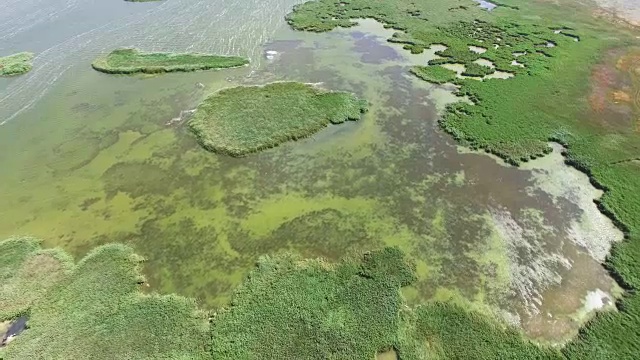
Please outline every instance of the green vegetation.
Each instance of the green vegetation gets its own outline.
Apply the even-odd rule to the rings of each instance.
[[[351,93],[326,91],[309,84],[290,82],[278,82],[262,86],[247,86],[224,89],[212,95],[199,106],[189,124],[202,146],[208,150],[235,156],[239,156],[276,146],[284,142],[310,136],[330,124],[336,124],[359,119],[367,107],[366,101],[358,99]]]
[[[465,71],[463,71],[461,75],[465,76],[476,77],[483,77],[490,74],[494,73],[495,71],[493,68],[486,66],[474,63],[470,63],[465,66]]]
[[[640,288],[640,216],[640,169],[638,165],[640,133],[629,121],[611,125],[601,120],[602,115],[590,109],[586,100],[590,92],[592,70],[611,49],[628,47],[635,40],[624,30],[594,20],[589,11],[574,5],[554,6],[541,2],[506,0],[491,15],[477,11],[455,12],[457,19],[453,19],[433,1],[343,1],[323,0],[299,5],[287,18],[293,28],[310,31],[327,31],[339,26],[353,26],[355,18],[373,18],[392,28],[403,31],[389,41],[404,43],[407,50],[417,53],[433,44],[445,44],[447,49],[438,53],[442,58],[431,61],[430,66],[453,62],[468,65],[481,57],[493,62],[498,70],[516,74],[513,79],[483,81],[455,80],[460,87],[459,94],[468,96],[475,104],[459,103],[449,106],[439,125],[462,144],[496,154],[514,165],[549,153],[548,141],[558,141],[567,147],[567,162],[589,174],[593,182],[606,191],[599,203],[601,210],[612,218],[626,232],[626,241],[614,246],[606,265],[613,275],[630,292],[617,303],[619,311],[600,314],[585,326],[577,338],[562,350],[567,358],[617,359],[637,357],[640,340],[640,304],[636,290]],[[436,82],[447,77],[438,70],[427,70],[418,67],[413,72],[421,78]],[[481,55],[468,50],[468,46],[484,46],[488,51]],[[571,36],[552,33],[559,27],[572,29]],[[517,59],[525,68],[512,65],[515,52],[524,54]],[[462,320],[456,327],[461,331],[471,325]],[[503,342],[497,337],[486,340],[496,346]]]
[[[28,72],[33,68],[31,62],[33,58],[33,53],[23,52],[4,57],[0,57],[0,76],[14,76],[24,74]]]
[[[108,359],[121,358],[136,359],[169,358],[194,359],[207,357],[206,346],[208,324],[204,313],[196,310],[195,302],[178,296],[142,295],[138,288],[144,281],[138,269],[141,260],[130,248],[120,245],[108,245],[96,248],[75,266],[69,256],[58,250],[40,250],[38,242],[32,239],[8,239],[0,243],[0,273],[2,284],[0,295],[1,315],[0,321],[11,319],[21,314],[29,314],[29,329],[8,346],[0,351],[0,358],[9,359],[42,358]]]
[[[126,246],[114,244],[97,247],[75,266],[70,258],[60,251],[42,250],[35,239],[19,238],[0,242],[3,305],[19,299],[23,292],[9,293],[13,287],[24,287],[35,281],[47,287],[18,313],[2,316],[1,321],[29,314],[28,330],[0,351],[0,359],[36,358],[149,359],[157,358],[186,359],[368,359],[378,352],[394,349],[402,359],[444,359],[459,358],[552,359],[560,357],[556,350],[539,347],[521,337],[517,331],[504,328],[497,323],[453,305],[434,303],[411,309],[405,303],[399,289],[415,281],[414,270],[397,248],[386,248],[332,264],[322,260],[306,260],[287,254],[263,256],[244,284],[237,289],[230,307],[217,312],[209,325],[204,312],[197,311],[193,301],[176,296],[142,295],[138,289],[143,280],[138,269],[141,259]],[[58,267],[48,266],[50,284],[42,283],[40,278],[19,277],[41,254],[58,254]],[[502,339],[496,347],[490,339]]]
[[[106,56],[97,59],[91,64],[95,70],[112,74],[157,73],[183,71],[191,71],[237,67],[248,64],[249,60],[245,58],[232,56],[224,56],[189,53],[182,54],[164,53],[145,53],[141,52],[136,49],[116,49]]]
[[[411,69],[412,73],[423,80],[436,84],[441,84],[453,82],[456,80],[456,73],[453,71],[445,68],[441,66],[416,66]]]
[[[400,288],[413,282],[415,277],[412,269],[398,249],[386,248],[366,254],[360,259],[348,258],[337,264],[329,264],[320,260],[303,260],[289,255],[261,258],[257,268],[235,294],[231,307],[218,313],[212,322],[213,359],[372,359],[375,353],[393,348],[402,359],[498,359],[547,359],[560,358],[555,350],[541,348],[523,339],[517,331],[504,329],[494,322],[480,316],[470,314],[457,306],[436,303],[422,306],[414,310],[407,307],[400,293]],[[496,347],[485,340],[499,338],[505,342]],[[458,327],[460,323],[470,324],[462,330]]]

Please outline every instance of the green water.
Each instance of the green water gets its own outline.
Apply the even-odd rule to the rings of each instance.
[[[398,245],[415,260],[420,281],[404,293],[412,303],[431,299],[454,300],[489,313],[503,314],[519,323],[542,322],[531,334],[545,338],[553,324],[540,309],[565,318],[577,311],[586,293],[597,288],[612,292],[612,282],[598,263],[566,233],[583,216],[582,203],[540,188],[533,171],[505,167],[485,155],[459,152],[449,138],[437,130],[437,112],[454,97],[446,88],[434,87],[409,76],[409,65],[425,64],[430,55],[411,56],[384,43],[390,33],[371,20],[358,28],[323,34],[296,33],[288,30],[282,19],[292,4],[275,0],[269,5],[218,1],[218,8],[200,2],[180,8],[180,1],[143,5],[119,20],[50,48],[37,58],[33,75],[3,83],[4,125],[0,127],[0,237],[24,233],[44,238],[46,246],[61,246],[80,257],[96,245],[117,241],[131,244],[148,260],[145,267],[150,291],[175,292],[196,298],[206,308],[226,305],[234,287],[239,284],[261,255],[285,251],[333,259],[387,245]],[[330,89],[352,91],[371,102],[370,110],[359,122],[330,127],[310,138],[239,159],[211,154],[200,148],[181,121],[172,121],[181,111],[194,108],[207,94],[226,86],[263,83],[276,80],[318,82]],[[147,45],[146,49],[205,50],[252,57],[253,67],[232,70],[143,77],[110,76],[91,71],[84,63],[111,43]],[[561,307],[544,300],[562,292],[577,300],[577,305]],[[561,281],[587,268],[591,276],[570,287]],[[53,78],[46,68],[64,61],[71,62]],[[268,12],[263,22],[252,23],[254,6]],[[211,21],[205,14],[219,14],[221,5],[225,22]],[[265,60],[264,50],[279,51],[274,60]],[[180,36],[174,34],[179,18],[186,24]],[[562,176],[563,169],[555,167],[549,176]],[[150,20],[167,20],[167,30]],[[83,36],[91,37],[92,42],[73,43]],[[66,49],[76,49],[78,56],[71,58]],[[213,36],[219,29],[228,39]],[[229,31],[230,23],[237,24],[237,32]],[[576,271],[566,264],[581,263]]]

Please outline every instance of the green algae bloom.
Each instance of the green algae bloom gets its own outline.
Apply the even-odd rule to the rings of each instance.
[[[149,74],[169,72],[184,72],[202,70],[231,68],[245,65],[249,63],[248,59],[242,57],[230,56],[225,56],[191,53],[178,54],[170,53],[145,53],[135,49],[127,48],[129,49],[117,49],[113,51],[106,56],[98,58],[92,63],[92,67],[96,70],[104,73],[117,74],[149,73]]]
[[[291,82],[277,82],[261,86],[246,86],[224,89],[212,95],[199,106],[189,124],[202,146],[208,150],[233,156],[240,156],[277,146],[284,142],[310,136],[328,125],[358,120],[368,107],[366,102],[349,93],[324,90],[310,84]]]

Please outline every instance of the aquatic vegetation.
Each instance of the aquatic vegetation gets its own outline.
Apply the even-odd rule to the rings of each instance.
[[[144,281],[138,268],[142,259],[126,246],[113,244],[95,248],[74,267],[69,256],[58,251],[63,273],[59,270],[49,274],[39,274],[34,278],[21,275],[21,267],[37,268],[30,262],[42,254],[48,255],[51,251],[41,251],[33,239],[10,239],[0,242],[3,259],[6,251],[11,267],[2,269],[3,278],[12,275],[16,281],[12,285],[21,288],[27,287],[33,301],[25,305],[20,311],[29,315],[29,328],[8,346],[0,351],[2,359],[45,358],[82,358],[103,359],[124,358],[139,359],[162,358],[206,358],[206,347],[208,323],[204,312],[197,310],[194,301],[174,295],[141,295],[139,287]],[[8,301],[20,301],[21,291],[2,295]],[[45,288],[34,291],[34,281]],[[42,271],[53,270],[49,264]],[[3,292],[7,286],[3,282]]]
[[[72,259],[64,252],[57,250],[41,250],[40,241],[34,238],[22,238],[10,238],[0,242],[0,283],[0,321],[10,320],[27,312],[33,304],[40,300],[51,287],[56,285],[72,268]]]
[[[264,149],[274,147],[284,142],[310,136],[328,125],[358,120],[367,108],[367,103],[349,93],[324,90],[309,84],[290,82],[279,82],[260,86],[245,86],[221,90],[207,98],[197,109],[189,125],[203,147],[211,151],[236,156],[241,156]]]
[[[147,53],[141,52],[136,49],[129,48],[125,49],[117,49],[105,56],[97,59],[91,64],[95,70],[111,74],[156,73],[183,71],[189,71],[230,68],[242,66],[248,64],[249,60],[243,57],[231,56],[225,56],[190,53],[179,54],[169,53]]]
[[[630,290],[640,289],[640,198],[636,189],[640,188],[640,168],[636,161],[619,159],[638,159],[637,145],[640,134],[632,128],[616,129],[585,120],[598,117],[586,106],[591,69],[601,60],[607,49],[626,46],[633,41],[626,33],[610,26],[596,24],[589,13],[578,13],[571,19],[572,37],[551,30],[566,22],[567,9],[550,7],[544,4],[513,0],[507,3],[531,14],[543,14],[544,21],[513,16],[511,10],[502,13],[494,12],[495,18],[463,19],[459,22],[426,16],[432,23],[416,20],[412,14],[422,6],[427,7],[431,2],[380,1],[373,4],[358,0],[339,2],[323,0],[300,5],[287,17],[291,26],[297,30],[327,31],[339,26],[352,26],[353,19],[371,17],[405,34],[393,36],[390,41],[404,43],[407,50],[419,52],[433,44],[442,44],[448,47],[437,54],[443,58],[432,60],[430,64],[461,63],[466,66],[481,57],[467,47],[485,45],[488,50],[482,57],[494,63],[496,70],[516,74],[507,81],[485,81],[459,80],[459,95],[467,95],[475,104],[459,103],[450,105],[440,122],[441,127],[462,144],[492,153],[515,165],[546,154],[550,151],[547,142],[554,139],[567,147],[568,163],[588,174],[593,182],[606,191],[598,203],[600,210],[612,218],[625,233],[626,241],[615,245],[606,262],[607,267],[620,283]],[[631,358],[636,355],[640,334],[630,330],[640,326],[640,301],[636,292],[629,292],[618,304],[619,311],[600,314],[583,328],[578,337],[563,350],[568,358]],[[512,65],[515,53],[519,53],[518,60],[524,67]]]
[[[456,72],[445,68],[441,66],[416,66],[411,69],[412,73],[418,77],[426,81],[436,84],[441,84],[449,82],[453,82],[456,78]]]
[[[486,66],[475,63],[477,62],[473,62],[466,65],[464,70],[461,75],[465,76],[476,77],[483,77],[487,75],[489,75],[495,72],[493,68]]]
[[[218,312],[212,323],[212,350],[214,359],[293,358],[297,359],[344,358],[362,359],[372,357],[378,350],[391,347],[395,341],[402,301],[399,290],[403,283],[412,281],[413,273],[404,262],[402,253],[395,249],[387,249],[369,254],[363,264],[350,260],[334,265],[317,260],[304,260],[291,257],[262,257],[257,268],[234,295],[231,308]],[[388,261],[382,269],[377,266],[379,261]]]
[[[235,294],[230,308],[219,311],[213,318],[211,334],[213,359],[289,358],[302,359],[333,358],[338,359],[370,359],[378,352],[394,349],[402,359],[501,358],[552,359],[560,357],[555,350],[539,347],[523,339],[517,331],[503,328],[491,320],[468,312],[457,306],[437,303],[420,306],[416,309],[407,308],[399,290],[415,280],[412,268],[397,248],[386,248],[333,264],[320,260],[305,260],[289,255],[261,258],[257,267]],[[502,343],[496,346],[486,340],[500,338]],[[458,325],[462,323],[469,324],[462,330]]]
[[[33,58],[33,53],[23,52],[3,57],[0,57],[0,76],[15,76],[24,74],[28,72],[33,68],[31,62]]]
[[[509,354],[517,358],[550,359],[559,357],[556,350],[538,347],[526,340],[515,330],[503,328],[495,322],[452,305],[434,303],[411,309],[405,303],[399,289],[416,281],[413,267],[398,248],[385,248],[331,263],[318,259],[303,259],[286,253],[275,256],[262,256],[255,269],[236,292],[230,306],[216,312],[209,323],[204,312],[196,309],[195,302],[175,295],[141,295],[139,289],[144,280],[139,271],[141,259],[125,246],[111,243],[94,249],[76,265],[66,253],[55,249],[63,266],[47,275],[49,283],[37,281],[46,288],[26,295],[39,294],[18,313],[4,314],[3,321],[27,313],[29,328],[8,346],[0,350],[2,359],[39,358],[128,358],[135,359],[164,358],[217,359],[290,358],[300,359],[335,358],[367,359],[378,352],[393,349],[404,359],[441,359],[468,357],[471,350],[485,358],[503,358]],[[34,282],[34,278],[20,276],[23,267],[42,254],[51,254],[52,250],[41,250],[37,240],[28,238],[13,238],[0,242],[3,262],[0,268],[3,282],[2,296],[4,306],[25,294],[10,291]],[[497,347],[485,340],[499,337],[505,341]],[[460,332],[458,322],[471,325]]]

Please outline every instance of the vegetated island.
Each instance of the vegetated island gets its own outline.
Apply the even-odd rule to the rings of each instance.
[[[32,69],[32,61],[34,54],[27,52],[23,52],[15,54],[4,57],[0,57],[0,76],[15,76],[24,74],[28,72]]]
[[[413,53],[419,53],[433,45],[445,45],[447,49],[437,53],[440,57],[429,62],[428,66],[414,68],[413,73],[423,79],[437,83],[453,81],[460,87],[457,94],[467,96],[473,104],[462,102],[449,105],[438,124],[462,144],[492,153],[515,165],[549,153],[548,141],[555,141],[566,147],[567,162],[589,175],[592,182],[606,192],[598,202],[599,208],[625,232],[625,241],[614,245],[605,265],[626,293],[617,303],[618,311],[600,312],[560,351],[568,359],[632,359],[638,356],[640,340],[640,243],[640,164],[637,145],[640,141],[640,122],[608,118],[612,112],[602,112],[600,103],[608,101],[599,86],[608,85],[610,74],[630,65],[606,60],[608,55],[627,50],[638,41],[628,30],[594,18],[591,9],[575,7],[571,0],[560,6],[522,0],[502,0],[511,7],[489,13],[479,10],[452,8],[450,2],[430,0],[351,0],[347,1],[319,0],[297,5],[286,20],[294,29],[319,32],[356,25],[357,19],[372,18],[399,32],[389,40],[400,44]],[[508,71],[515,75],[512,79],[483,81],[455,78],[453,74],[436,67],[452,63],[468,65],[481,59],[491,61],[497,70]],[[486,341],[496,347],[511,347],[512,343],[486,332]],[[449,324],[462,333],[471,325],[465,320]],[[483,47],[486,53],[470,51],[473,47]],[[511,358],[534,358],[518,356],[515,347]],[[486,70],[472,65],[473,71]],[[468,358],[487,358],[477,354]]]
[[[473,314],[453,304],[431,303],[412,308],[407,305],[399,291],[416,280],[414,267],[397,248],[386,248],[348,257],[335,264],[316,259],[303,259],[291,254],[261,257],[255,269],[237,290],[229,307],[210,312],[199,310],[193,300],[174,295],[143,294],[139,289],[145,283],[139,268],[142,260],[127,245],[107,244],[94,249],[76,264],[68,253],[58,249],[41,249],[39,240],[31,238],[11,238],[0,242],[0,323],[26,317],[28,328],[0,350],[0,358],[5,360],[35,358],[104,359],[331,359],[372,359],[379,352],[394,352],[403,359],[560,359],[557,349],[540,347],[521,337],[517,331],[503,327],[494,320]],[[501,339],[499,347],[487,339]]]
[[[295,82],[276,82],[261,86],[242,86],[220,90],[205,100],[197,109],[189,124],[201,145],[209,151],[235,156],[241,156],[276,146],[287,141],[308,137],[328,125],[358,120],[367,109],[367,102],[350,93],[325,90],[313,85]]]
[[[146,73],[151,74],[167,72],[185,72],[202,70],[232,68],[246,65],[250,62],[247,58],[232,56],[223,56],[206,54],[190,53],[145,53],[133,48],[127,48],[123,49],[117,49],[105,56],[97,59],[92,63],[92,67],[98,71],[111,74],[123,74]]]

